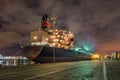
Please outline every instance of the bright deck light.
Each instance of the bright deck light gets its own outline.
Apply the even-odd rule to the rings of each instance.
[[[37,38],[37,36],[32,37],[34,38],[35,41]]]

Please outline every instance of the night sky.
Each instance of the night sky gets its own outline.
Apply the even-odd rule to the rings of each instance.
[[[78,47],[79,46],[87,45],[93,49],[99,51],[120,51],[120,0],[0,0],[0,48],[2,48],[6,46],[10,46],[13,44],[17,44],[23,41],[29,40],[29,33],[34,30],[37,30],[38,26],[39,28],[41,23],[41,18],[43,14],[53,15],[51,14],[53,14],[57,16],[58,18],[57,27],[63,29],[70,30],[74,32],[76,36],[75,37],[75,45],[76,43]]]

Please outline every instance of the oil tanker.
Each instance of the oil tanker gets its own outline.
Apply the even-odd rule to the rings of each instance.
[[[30,34],[30,38],[29,45],[23,47],[22,52],[21,50],[21,54],[22,54],[27,57],[27,58],[36,62],[37,63],[41,63],[58,62],[64,62],[73,61],[86,60],[90,60],[91,58],[91,56],[89,55],[84,55],[83,53],[75,51],[74,48],[74,44],[73,46],[74,40],[74,33],[70,31],[67,31],[59,29],[56,28],[56,21],[57,17],[53,15],[54,16],[48,17],[48,15],[44,15],[42,16],[41,25],[38,30],[34,31],[33,30]]]

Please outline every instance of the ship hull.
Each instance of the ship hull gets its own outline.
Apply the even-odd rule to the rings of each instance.
[[[41,46],[28,46],[24,48],[23,48],[21,52],[21,53],[29,59],[35,61],[37,63],[44,63],[59,62],[70,62],[74,61],[87,60],[91,60],[91,56],[89,55],[84,55],[83,53],[77,52],[73,50],[70,50],[58,48],[53,47]]]

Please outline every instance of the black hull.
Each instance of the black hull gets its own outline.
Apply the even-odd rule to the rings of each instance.
[[[75,61],[86,60],[90,60],[91,58],[91,56],[89,55],[86,56],[82,53],[71,50],[69,50],[58,48],[51,47],[41,46],[28,46],[24,48],[23,48],[21,52],[21,54],[22,54],[27,57],[27,58],[36,62],[37,63],[43,63],[58,62],[70,62]]]

